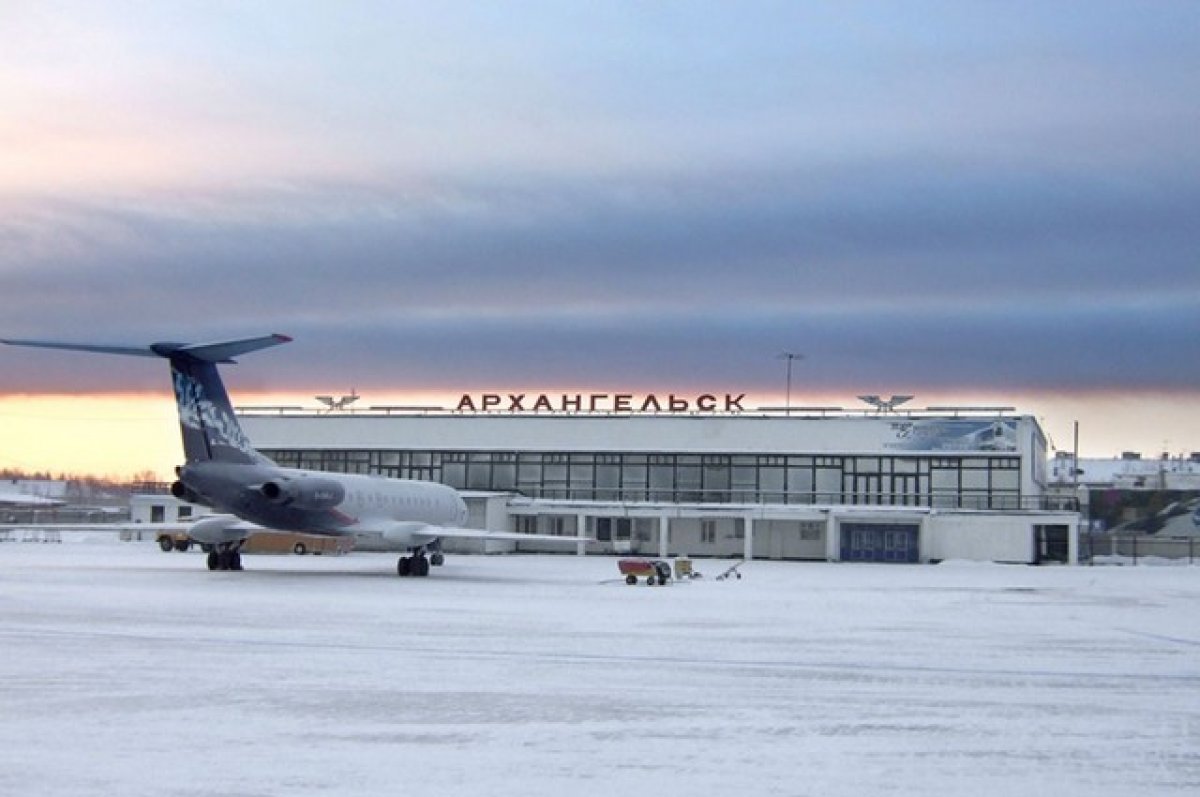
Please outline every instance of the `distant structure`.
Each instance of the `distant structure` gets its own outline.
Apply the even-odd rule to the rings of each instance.
[[[1186,456],[1172,457],[1165,453],[1157,458],[1146,459],[1138,452],[1124,452],[1119,458],[1081,458],[1076,462],[1071,452],[1058,451],[1050,464],[1050,486],[1058,489],[1079,487],[1089,489],[1200,491],[1200,451]]]
[[[1131,560],[1147,556],[1196,562],[1200,555],[1200,452],[1184,456],[1161,455],[1157,458],[1144,459],[1139,452],[1126,452],[1119,458],[1075,458],[1071,452],[1057,452],[1050,464],[1048,492],[1066,498],[1072,496],[1078,501],[1088,533],[1081,538],[1084,548],[1098,555],[1122,556]]]
[[[28,479],[9,479],[0,482],[0,505],[30,507],[42,507],[57,506],[64,503],[67,489],[67,482],[62,480]]]

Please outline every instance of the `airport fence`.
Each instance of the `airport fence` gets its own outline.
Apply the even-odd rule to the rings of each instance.
[[[1148,535],[1106,535],[1084,534],[1080,538],[1080,561],[1096,564],[1127,564],[1134,565],[1165,561],[1174,564],[1196,564],[1200,556],[1200,537],[1159,537]]]

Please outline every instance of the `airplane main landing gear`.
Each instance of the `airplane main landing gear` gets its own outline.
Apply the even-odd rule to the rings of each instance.
[[[424,577],[429,575],[431,563],[429,558],[427,558],[423,550],[416,550],[412,556],[398,558],[397,572],[400,577]],[[440,558],[441,554],[434,553],[434,559]]]
[[[243,571],[239,548],[224,545],[210,551],[207,555],[207,566],[210,571]]]

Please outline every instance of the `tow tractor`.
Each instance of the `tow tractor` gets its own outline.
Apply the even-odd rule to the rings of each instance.
[[[618,560],[618,567],[620,572],[625,578],[625,582],[629,585],[634,585],[638,583],[639,579],[644,578],[647,585],[665,585],[671,577],[671,564],[664,560],[656,560],[640,558],[626,558]]]

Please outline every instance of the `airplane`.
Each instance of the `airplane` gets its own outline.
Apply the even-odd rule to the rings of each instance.
[[[207,561],[208,570],[242,571],[240,550],[251,534],[296,532],[370,540],[374,545],[408,552],[396,562],[399,577],[423,577],[445,560],[442,552],[430,548],[445,538],[583,543],[591,538],[513,533],[463,528],[469,514],[463,499],[455,489],[435,482],[306,470],[281,467],[253,448],[237,419],[216,365],[235,363],[234,357],[292,341],[287,335],[273,335],[201,344],[161,342],[145,346],[103,345],[33,340],[0,339],[3,344],[95,353],[165,358],[169,361],[183,441],[185,463],[177,468],[171,492],[178,499],[210,507],[215,511],[187,527],[187,535],[194,541],[211,546]]]

